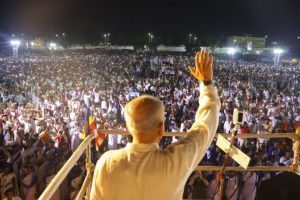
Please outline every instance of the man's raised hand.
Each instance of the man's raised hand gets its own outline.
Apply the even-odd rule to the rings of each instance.
[[[196,53],[195,60],[195,69],[191,66],[187,67],[196,79],[202,82],[206,80],[211,80],[213,75],[212,65],[213,61],[213,56],[208,53],[207,51],[201,50],[201,51]]]

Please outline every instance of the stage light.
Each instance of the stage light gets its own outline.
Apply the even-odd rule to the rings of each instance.
[[[13,40],[9,43],[12,45],[13,49],[13,57],[14,59],[18,59],[18,49],[20,45],[21,42],[18,40]]]
[[[56,43],[50,43],[50,47],[56,47]]]
[[[9,43],[13,46],[19,47],[17,46],[19,46],[21,42],[18,40],[13,40]]]
[[[283,52],[283,50],[281,49],[274,49],[273,52],[275,54],[282,54]]]
[[[48,49],[52,50],[56,50],[57,46],[57,44],[55,43],[51,43],[49,44],[50,48]]]
[[[228,54],[233,55],[236,53],[236,49],[234,48],[229,48],[228,50]]]

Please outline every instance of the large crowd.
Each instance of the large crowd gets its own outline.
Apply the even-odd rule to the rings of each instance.
[[[82,50],[45,53],[22,53],[18,61],[6,56],[0,55],[0,115],[2,122],[0,126],[0,195],[2,199],[37,199],[82,141],[82,130],[85,126],[86,110],[90,108],[98,129],[119,130],[126,130],[124,115],[125,104],[134,98],[143,94],[153,95],[161,100],[165,106],[165,132],[186,132],[192,124],[198,106],[199,84],[188,72],[187,67],[194,64],[194,55],[146,53],[119,51]],[[264,63],[259,61],[227,60],[214,58],[214,84],[218,90],[222,106],[219,115],[218,133],[231,133],[234,128],[232,118],[233,108],[243,108],[245,112],[244,124],[239,129],[239,134],[255,133],[255,134],[295,132],[300,124],[300,90],[299,86],[300,76],[299,65],[284,64],[274,67],[272,63]],[[251,157],[250,166],[291,166],[293,157],[292,141],[287,139],[260,139],[239,139],[235,144]],[[254,199],[257,187],[260,182],[281,172],[226,172],[225,193],[226,199]],[[191,175],[186,185],[184,198],[210,198],[217,173],[210,171],[197,171]],[[75,199],[86,174],[84,157],[81,157],[51,199]],[[115,135],[107,135],[100,149],[92,153],[94,163],[104,151],[123,147],[131,140],[131,136]],[[214,141],[199,165],[222,165],[225,156]],[[159,144],[163,148],[181,139],[180,137],[164,137]],[[47,128],[51,138],[47,143],[42,141],[39,134]],[[230,160],[230,166],[239,166],[234,161]]]

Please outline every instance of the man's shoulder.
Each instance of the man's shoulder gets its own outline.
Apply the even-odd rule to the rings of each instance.
[[[117,150],[110,150],[104,153],[98,160],[96,166],[97,169],[101,171],[109,171],[119,164],[122,159],[122,157],[124,149],[119,149]]]
[[[100,158],[99,160],[107,160],[112,158],[116,158],[121,155],[122,155],[125,150],[124,148],[122,149],[110,150],[105,152]]]

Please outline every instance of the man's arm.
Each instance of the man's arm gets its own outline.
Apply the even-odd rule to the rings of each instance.
[[[177,165],[176,168],[187,175],[198,165],[205,153],[209,147],[215,135],[217,129],[219,117],[218,116],[221,105],[218,97],[216,89],[211,85],[211,81],[213,73],[212,70],[212,66],[213,58],[206,52],[202,51],[196,54],[195,61],[196,68],[188,67],[196,79],[200,81],[200,88],[199,107],[196,114],[196,118],[194,123],[191,128],[188,132],[187,136],[181,141],[170,146],[168,149],[171,154],[174,154],[174,156],[170,156],[173,164]]]

